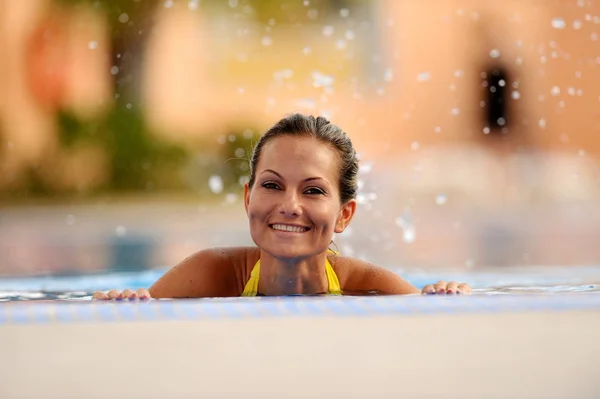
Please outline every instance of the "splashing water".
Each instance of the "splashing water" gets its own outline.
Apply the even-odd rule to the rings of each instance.
[[[223,181],[220,175],[213,175],[211,176],[210,176],[208,184],[210,189],[213,193],[218,194],[222,192],[223,190]]]
[[[416,238],[416,230],[414,225],[412,222],[412,218],[409,211],[405,211],[402,215],[396,218],[396,224],[402,229],[403,233],[403,241],[406,243],[413,243]]]
[[[564,29],[566,26],[566,24],[563,18],[553,18],[551,22],[552,27],[556,29]]]

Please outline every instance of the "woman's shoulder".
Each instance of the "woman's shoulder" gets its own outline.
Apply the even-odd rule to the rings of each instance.
[[[197,251],[181,262],[193,265],[203,265],[210,264],[221,267],[246,268],[249,266],[253,266],[259,258],[260,252],[258,248],[254,247],[216,247]]]
[[[343,290],[349,292],[357,292],[376,291],[385,294],[396,294],[417,293],[418,289],[395,273],[388,269],[371,263],[364,260],[350,257],[335,255],[331,255],[329,259],[339,280]]]
[[[259,255],[258,249],[250,247],[216,247],[197,251],[166,272],[150,289],[152,297],[195,297],[218,296],[235,296],[241,291],[250,274],[252,268],[258,259]]]

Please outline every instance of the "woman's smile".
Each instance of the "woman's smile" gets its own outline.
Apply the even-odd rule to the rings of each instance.
[[[279,223],[275,224],[270,224],[269,226],[274,230],[277,232],[290,233],[304,233],[310,230],[310,227],[305,227],[305,226],[286,224]]]

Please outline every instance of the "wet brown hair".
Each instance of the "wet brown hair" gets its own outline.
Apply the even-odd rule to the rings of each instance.
[[[249,188],[253,187],[256,177],[256,171],[263,148],[270,141],[281,136],[292,136],[314,138],[336,150],[340,158],[339,183],[340,200],[343,205],[351,199],[355,199],[358,191],[357,177],[359,165],[355,150],[349,137],[343,130],[322,116],[315,117],[294,113],[280,120],[261,137],[254,148],[250,160],[250,167]]]

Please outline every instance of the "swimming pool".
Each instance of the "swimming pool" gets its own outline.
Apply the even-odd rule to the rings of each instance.
[[[61,397],[236,397],[246,391],[265,398],[331,396],[335,391],[349,397],[412,397],[451,396],[460,391],[462,397],[565,397],[594,398],[598,392],[594,363],[600,352],[597,338],[600,331],[600,267],[573,267],[565,268],[481,269],[465,273],[401,272],[411,282],[420,287],[436,279],[455,279],[469,281],[474,289],[472,296],[452,296],[270,297],[134,301],[89,301],[93,290],[126,287],[149,287],[166,269],[85,275],[0,279],[0,350],[10,361],[0,362],[0,374],[6,377],[7,384],[0,384],[0,393],[7,397],[36,397],[51,393]],[[272,378],[268,384],[260,383],[265,376]],[[40,376],[33,385],[28,376]],[[147,378],[157,372],[161,377]],[[298,385],[299,380],[311,382]]]
[[[419,272],[401,273],[418,288],[438,279],[469,281],[473,287],[472,296],[454,297],[413,295],[409,296],[317,297],[243,298],[214,298],[182,300],[90,302],[93,291],[115,288],[137,288],[150,286],[166,269],[156,269],[139,272],[86,275],[0,279],[0,301],[13,303],[0,309],[0,324],[15,323],[149,321],[277,317],[302,316],[361,316],[404,315],[443,313],[451,314],[460,313],[585,310],[600,310],[600,267],[573,267],[569,268],[531,268],[518,271],[491,270],[449,275]]]

